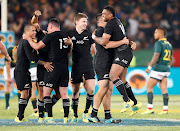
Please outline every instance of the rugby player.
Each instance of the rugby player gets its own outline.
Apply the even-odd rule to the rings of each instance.
[[[13,81],[14,75],[14,71],[16,63],[17,55],[17,46],[13,46],[15,47],[11,47],[7,49],[7,51],[9,55],[10,56],[12,61],[10,63],[5,57],[5,64],[3,73],[5,82],[5,90],[4,88],[5,93],[5,97],[6,105],[5,109],[8,110],[9,110],[10,106],[9,103],[10,93],[10,89]],[[17,94],[18,92],[18,100],[20,97],[20,93],[18,90]]]
[[[137,102],[137,101],[131,89],[131,87],[127,81],[126,82],[126,77],[127,71],[133,56],[131,46],[126,44],[124,44],[114,49],[114,59],[111,67],[110,74],[110,79],[113,83],[122,96],[125,103],[124,105],[124,109],[120,112],[124,112],[128,110],[128,108],[133,107],[130,116],[134,115],[137,111],[141,108],[142,104]],[[109,41],[118,41],[123,39],[126,35],[124,27],[120,20],[115,17],[115,10],[113,6],[108,5],[104,7],[102,14],[104,21],[108,23],[107,24],[104,30],[103,36],[101,37],[97,37],[93,32],[92,38],[99,44],[104,46],[104,45],[108,44]],[[131,99],[132,101],[129,100]]]
[[[38,122],[41,123],[48,117],[46,110],[44,107],[44,103],[43,90],[43,86],[45,85],[44,81],[44,77],[46,70],[44,67],[44,66],[38,64],[37,67],[37,75],[39,87],[38,94],[38,106],[39,114],[39,118]],[[38,10],[37,9],[34,13],[34,15],[31,20],[32,25],[34,25],[36,29],[37,33],[36,35],[37,39],[37,43],[38,42],[43,39],[43,37],[48,33],[44,31],[43,32],[40,28],[40,24],[39,26],[38,21],[39,16],[41,16],[41,12]],[[38,56],[39,56],[41,60],[47,61],[48,59],[48,53],[49,47],[47,46],[43,48],[38,50]],[[55,94],[51,97],[53,106],[60,98],[59,88],[56,88],[55,90]]]
[[[164,106],[163,107],[163,111],[159,113],[162,114],[168,114],[168,102],[169,98],[168,94],[167,85],[168,78],[170,74],[170,64],[172,59],[173,49],[172,45],[171,44],[165,37],[167,33],[166,29],[162,27],[157,27],[154,33],[154,38],[159,41],[157,41],[154,46],[154,54],[151,61],[149,65],[146,69],[146,73],[150,72],[148,80],[147,83],[147,89],[148,109],[144,112],[141,114],[152,114],[154,113],[153,106],[153,89],[155,85],[159,82],[160,88],[162,92],[163,96],[163,102]],[[153,66],[153,70],[151,70],[151,69]]]
[[[88,18],[86,14],[82,13],[78,13],[75,17],[75,29],[68,31],[68,34],[71,39],[73,43],[72,56],[72,61],[73,61],[72,65],[71,80],[73,92],[72,97],[72,102],[73,106],[74,116],[71,122],[78,122],[78,109],[79,97],[80,83],[83,82],[83,76],[85,79],[85,88],[87,93],[85,111],[84,109],[83,118],[83,122],[88,122],[88,111],[93,100],[95,84],[95,75],[93,65],[91,51],[90,53],[91,45],[94,49],[94,41],[91,36],[93,35],[86,29],[87,27],[87,20]]]
[[[47,45],[49,45],[48,57],[48,61],[51,62],[54,68],[50,72],[46,71],[44,81],[45,81],[45,85],[43,88],[44,99],[45,107],[48,113],[48,115],[47,122],[52,123],[54,123],[53,115],[52,113],[52,109],[53,103],[51,97],[50,97],[52,90],[58,88],[62,99],[63,99],[64,117],[64,123],[68,122],[69,109],[70,103],[68,93],[69,69],[68,71],[68,60],[69,46],[64,44],[67,43],[72,44],[71,40],[70,39],[66,33],[60,30],[60,23],[58,19],[54,18],[49,21],[47,31],[48,29],[48,34],[40,41],[37,43],[32,40],[28,35],[24,34],[22,38],[27,39],[31,46],[36,50],[43,48]]]
[[[98,81],[99,89],[94,98],[93,105],[92,113],[88,119],[91,123],[92,122],[96,123],[100,121],[98,117],[97,118],[98,109],[103,99],[103,103],[105,115],[105,123],[118,123],[122,121],[120,120],[116,120],[113,118],[112,117],[110,111],[111,101],[111,97],[113,89],[113,84],[110,80],[109,77],[109,73],[113,60],[113,49],[104,49],[107,48],[113,48],[110,46],[114,46],[116,43],[116,46],[120,46],[122,44],[129,44],[129,40],[125,37],[123,40],[114,42],[110,42],[104,47],[95,42],[96,46],[95,66],[95,70],[98,78]],[[96,18],[97,20],[97,25],[96,36],[101,37],[103,36],[105,25],[106,27],[107,22],[104,21],[101,13],[99,14],[98,14]]]
[[[37,63],[45,66],[48,71],[51,71],[53,67],[52,66],[50,62],[45,62],[38,59],[38,57],[33,55],[32,50],[33,50],[27,41],[23,39],[21,39],[18,45],[17,54],[17,59],[16,66],[14,72],[14,76],[17,86],[18,90],[20,90],[21,96],[19,102],[19,109],[17,117],[15,118],[15,122],[29,122],[28,120],[24,118],[24,112],[27,105],[28,101],[30,97],[32,85],[31,82],[30,71],[29,73],[30,61],[38,62]],[[26,25],[24,28],[24,32],[25,34],[33,39],[36,39],[36,31],[34,26],[32,25]]]

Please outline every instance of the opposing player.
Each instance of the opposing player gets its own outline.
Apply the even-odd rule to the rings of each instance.
[[[120,112],[124,112],[127,111],[129,107],[133,107],[130,116],[134,115],[141,107],[142,105],[141,103],[137,103],[137,101],[131,89],[131,87],[127,81],[126,82],[126,78],[127,70],[131,61],[133,56],[131,47],[129,45],[124,44],[114,49],[114,58],[113,63],[111,67],[110,74],[110,78],[114,85],[120,93],[122,95],[124,102],[125,100],[125,105],[123,111]],[[104,7],[102,14],[104,21],[108,23],[107,24],[104,30],[103,36],[102,37],[98,37],[93,34],[92,36],[93,38],[98,44],[103,45],[103,46],[108,44],[110,40],[111,41],[117,41],[121,40],[126,36],[124,27],[122,23],[115,17],[115,10],[113,6],[108,5]],[[132,101],[129,100],[131,99]]]
[[[45,107],[48,113],[48,117],[47,122],[51,123],[55,123],[54,122],[52,111],[52,104],[53,106],[52,100],[50,96],[53,89],[59,89],[62,100],[63,98],[64,118],[64,123],[67,123],[68,121],[69,109],[70,103],[68,95],[68,83],[69,79],[68,60],[69,46],[65,45],[65,43],[69,43],[72,44],[70,39],[68,39],[68,35],[64,32],[60,30],[60,23],[58,19],[54,18],[49,21],[47,31],[48,29],[48,34],[39,42],[37,43],[32,40],[28,35],[24,34],[22,38],[27,39],[30,44],[35,50],[39,50],[47,45],[49,45],[48,57],[48,61],[53,63],[52,64],[54,68],[52,72],[45,72],[45,77],[44,82],[45,80],[45,86],[43,87],[44,93],[44,97]]]
[[[32,52],[33,49],[31,47],[28,42],[28,41],[21,39],[18,46],[17,53],[17,59],[16,66],[14,72],[14,78],[15,78],[18,90],[20,90],[21,96],[19,102],[19,109],[17,117],[15,118],[15,122],[29,122],[28,120],[24,118],[24,112],[27,105],[28,101],[29,100],[31,91],[30,91],[32,87],[30,73],[29,74],[30,61],[32,61],[36,62],[45,66],[48,71],[51,70],[52,70],[53,67],[52,67],[51,63],[42,61],[37,58],[39,57],[34,56]],[[24,29],[24,33],[33,39],[35,39],[36,33],[35,27],[32,25],[26,25]]]
[[[30,73],[32,85],[31,94],[31,99],[30,97],[33,108],[33,112],[34,111],[30,116],[38,116],[39,115],[38,112],[37,105],[36,92],[36,88],[38,92],[39,88],[39,85],[37,81],[37,63],[35,63],[32,61],[31,60],[30,67],[29,71]],[[36,52],[35,49],[34,51]]]
[[[168,78],[170,74],[170,65],[172,58],[173,50],[172,46],[167,40],[165,37],[167,33],[165,28],[161,27],[159,27],[155,30],[154,34],[154,38],[157,40],[159,40],[155,43],[154,50],[154,54],[151,61],[149,65],[146,69],[146,74],[147,72],[148,74],[153,66],[153,69],[149,75],[149,77],[147,83],[147,89],[148,109],[144,112],[141,114],[152,114],[154,113],[153,106],[153,89],[155,85],[159,82],[160,88],[162,92],[163,96],[163,104],[164,102],[163,111],[159,113],[162,114],[167,114],[168,112],[168,102],[169,98],[168,95],[167,84]]]
[[[16,63],[17,55],[17,46],[13,46],[15,47],[11,47],[7,49],[7,51],[9,55],[10,56],[12,61],[10,63],[5,57],[5,64],[3,73],[5,82],[5,90],[4,88],[5,93],[5,97],[6,105],[5,109],[8,110],[10,107],[9,103],[10,93],[10,89],[13,81],[14,75],[14,71]],[[20,93],[18,90],[18,98],[20,98]]]
[[[72,58],[73,63],[72,65],[71,80],[73,92],[72,96],[72,100],[73,106],[74,116],[71,122],[78,122],[78,109],[79,97],[80,83],[83,82],[83,75],[85,79],[85,88],[87,93],[85,111],[84,109],[83,118],[83,122],[88,122],[88,111],[93,100],[95,84],[95,75],[93,65],[92,58],[90,50],[91,46],[93,46],[94,42],[91,36],[91,33],[86,29],[87,25],[87,19],[88,19],[87,15],[82,13],[78,13],[75,17],[75,29],[68,31],[68,35],[69,35],[73,43]]]

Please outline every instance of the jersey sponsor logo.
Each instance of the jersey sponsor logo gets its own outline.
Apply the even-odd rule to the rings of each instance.
[[[105,78],[109,78],[109,74],[106,74],[102,77]]]
[[[83,40],[79,40],[75,43],[78,44],[84,44],[84,41]]]
[[[128,61],[124,59],[121,61],[126,64],[128,63]]]
[[[70,39],[72,40],[76,40],[75,36],[74,36]]]
[[[89,36],[87,36],[82,39],[84,40],[89,40],[88,37]]]
[[[46,83],[46,87],[53,87],[53,84],[49,83]]]
[[[28,88],[26,89],[30,88],[30,84],[25,84],[24,88]]]
[[[115,61],[120,61],[120,59],[118,58],[116,58]]]
[[[44,81],[40,81],[39,84],[40,85],[45,85]]]

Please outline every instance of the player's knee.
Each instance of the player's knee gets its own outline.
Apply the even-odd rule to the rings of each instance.
[[[114,80],[118,79],[118,76],[115,75],[115,73],[110,73],[109,76],[111,81],[116,81]]]
[[[94,93],[94,89],[89,89],[88,92],[89,95],[93,95]]]
[[[69,98],[68,93],[69,92],[63,92],[61,95],[62,99],[68,99]]]

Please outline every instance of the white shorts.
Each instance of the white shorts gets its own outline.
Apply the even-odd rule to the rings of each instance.
[[[160,72],[152,70],[151,69],[151,74],[150,72],[149,77],[157,80],[160,81],[165,77],[169,77],[170,73],[171,72]]]
[[[37,67],[32,67],[34,68],[30,68],[29,70],[31,78],[32,83],[33,82],[36,82],[37,80]]]
[[[4,79],[6,82],[7,78],[7,73],[6,66],[4,66],[3,75],[4,75]],[[10,68],[10,74],[12,80],[14,77],[14,71],[15,67],[11,67],[13,68]]]

